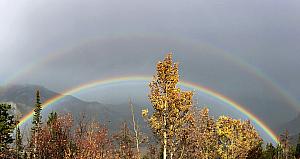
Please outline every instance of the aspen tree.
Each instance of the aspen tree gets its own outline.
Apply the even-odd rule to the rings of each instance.
[[[154,111],[151,117],[147,117],[147,110],[143,110],[142,115],[148,119],[149,124],[155,134],[162,140],[163,150],[163,158],[166,159],[167,153],[170,155],[169,158],[172,158],[174,151],[173,147],[176,140],[175,135],[187,122],[188,118],[188,114],[193,102],[192,103],[193,91],[181,91],[181,89],[177,87],[179,80],[178,68],[178,64],[173,63],[172,57],[172,53],[169,53],[162,62],[158,62],[156,66],[156,73],[152,81],[149,85],[150,89],[149,99],[152,104]]]

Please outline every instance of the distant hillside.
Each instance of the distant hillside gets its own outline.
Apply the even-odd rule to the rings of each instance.
[[[297,142],[298,138],[298,133],[300,133],[300,112],[297,117],[292,120],[287,122],[283,124],[279,127],[276,130],[278,135],[279,134],[283,134],[281,133],[285,130],[289,130],[288,131],[291,136],[292,140],[294,143],[295,144]]]
[[[34,105],[35,95],[36,90],[39,89],[41,92],[42,96],[41,98],[42,102],[53,97],[58,94],[43,87],[34,85],[15,85],[7,87],[3,88],[3,86],[0,90],[0,101],[3,102],[8,102],[13,104],[17,107],[15,107],[16,111],[22,115],[29,113],[33,108]]]
[[[128,103],[117,105],[105,104],[97,102],[90,102],[84,101],[72,96],[68,95],[58,102],[54,104],[50,107],[46,108],[43,113],[44,114],[43,119],[47,118],[47,114],[52,111],[56,111],[62,113],[71,113],[75,119],[78,118],[81,113],[83,113],[91,119],[96,119],[103,122],[107,124],[110,129],[115,130],[119,127],[121,122],[126,121],[131,121],[131,114]],[[15,114],[23,116],[30,112],[34,107],[35,98],[35,94],[36,90],[40,90],[41,96],[41,101],[43,102],[59,94],[44,87],[35,85],[15,85],[8,88],[0,88],[0,102],[7,102],[12,104],[15,110]],[[140,115],[141,107],[135,107],[135,112],[137,119],[140,123],[144,122]]]
[[[286,129],[288,130],[290,134],[295,135],[299,133],[300,131],[300,112],[297,117],[292,120],[287,122],[283,124],[279,127],[277,128],[277,132],[279,133],[284,131]]]

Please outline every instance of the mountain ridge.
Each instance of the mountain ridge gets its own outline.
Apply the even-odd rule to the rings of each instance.
[[[131,112],[128,104],[121,104],[115,105],[109,104],[105,104],[95,101],[85,101],[71,95],[66,95],[61,99],[47,107],[43,108],[43,120],[47,119],[47,115],[52,111],[55,111],[59,113],[71,113],[75,119],[82,115],[83,113],[90,117],[91,120],[96,119],[101,122],[109,123],[108,127],[114,130],[118,128],[121,122],[126,121],[130,121],[131,117]],[[20,118],[31,112],[34,108],[35,98],[35,94],[36,90],[39,90],[41,95],[41,102],[43,103],[48,100],[52,98],[61,94],[53,91],[45,87],[39,85],[25,84],[23,85],[13,85],[9,87],[0,87],[0,102],[4,102],[9,103],[13,105],[15,114],[18,114],[19,118]],[[137,109],[134,114],[138,114]]]

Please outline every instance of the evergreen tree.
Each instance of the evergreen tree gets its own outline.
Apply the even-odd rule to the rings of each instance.
[[[295,157],[298,159],[300,159],[300,132],[299,135],[298,140],[296,148]]]
[[[32,124],[33,124],[32,131],[37,132],[40,127],[42,123],[41,121],[42,117],[41,115],[42,105],[40,99],[40,93],[38,89],[36,92],[36,100],[34,112]]]
[[[12,105],[3,103],[4,104],[0,104],[0,152],[3,152],[9,149],[9,144],[13,143],[14,140],[12,136],[11,136],[16,125],[16,122],[14,118],[14,115],[11,115],[9,112],[11,108],[11,106]]]
[[[273,143],[268,143],[267,142],[266,147],[263,154],[263,158],[266,159],[273,159],[276,155],[276,148],[271,144]]]
[[[16,144],[16,152],[17,158],[21,158],[22,157],[22,153],[24,148],[22,142],[22,138],[19,126],[17,126],[16,133],[15,146]]]
[[[50,131],[52,138],[55,139],[56,137],[56,135],[57,131],[56,133],[54,128],[53,128],[55,125],[57,121],[58,117],[56,112],[51,112],[48,117],[47,125]]]
[[[291,154],[290,141],[290,136],[288,130],[285,130],[283,134],[280,135],[280,142],[282,149],[282,154],[283,158],[288,159]]]
[[[23,158],[26,159],[28,159],[28,154],[25,150]]]
[[[32,130],[32,134],[31,141],[30,145],[32,153],[30,154],[34,157],[32,158],[38,158],[37,145],[39,144],[37,144],[39,136],[39,133],[41,129],[42,121],[41,122],[42,117],[41,115],[42,105],[40,99],[40,93],[38,89],[36,92],[36,100],[34,112],[33,117],[32,123],[33,125]]]
[[[57,121],[57,117],[58,117],[56,112],[51,112],[48,117],[47,125],[49,126],[56,122]]]

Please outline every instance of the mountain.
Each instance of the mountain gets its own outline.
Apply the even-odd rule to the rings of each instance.
[[[278,134],[282,134],[285,130],[289,130],[288,131],[294,144],[296,144],[296,143],[298,139],[298,135],[300,132],[300,112],[297,117],[292,120],[285,123],[280,126],[276,129],[277,133]]]
[[[67,95],[57,102],[48,107],[43,109],[43,120],[47,119],[47,114],[53,111],[61,113],[71,113],[76,121],[83,112],[90,120],[95,119],[108,124],[107,124],[110,129],[115,130],[119,127],[120,123],[124,121],[131,121],[131,111],[127,103],[117,105],[105,104],[93,101],[94,102],[85,101],[69,95]],[[35,94],[36,90],[40,91],[42,103],[60,94],[56,92],[50,90],[44,87],[36,85],[14,85],[7,88],[0,87],[0,102],[6,102],[12,104],[14,109],[14,113],[21,117],[27,114],[34,109],[35,98]],[[140,114],[141,107],[135,107],[135,115],[137,116],[137,120],[141,123],[143,120]]]
[[[292,120],[285,123],[278,127],[277,130],[278,133],[282,132],[286,129],[288,130],[290,134],[294,135],[300,133],[300,112],[297,117]]]

